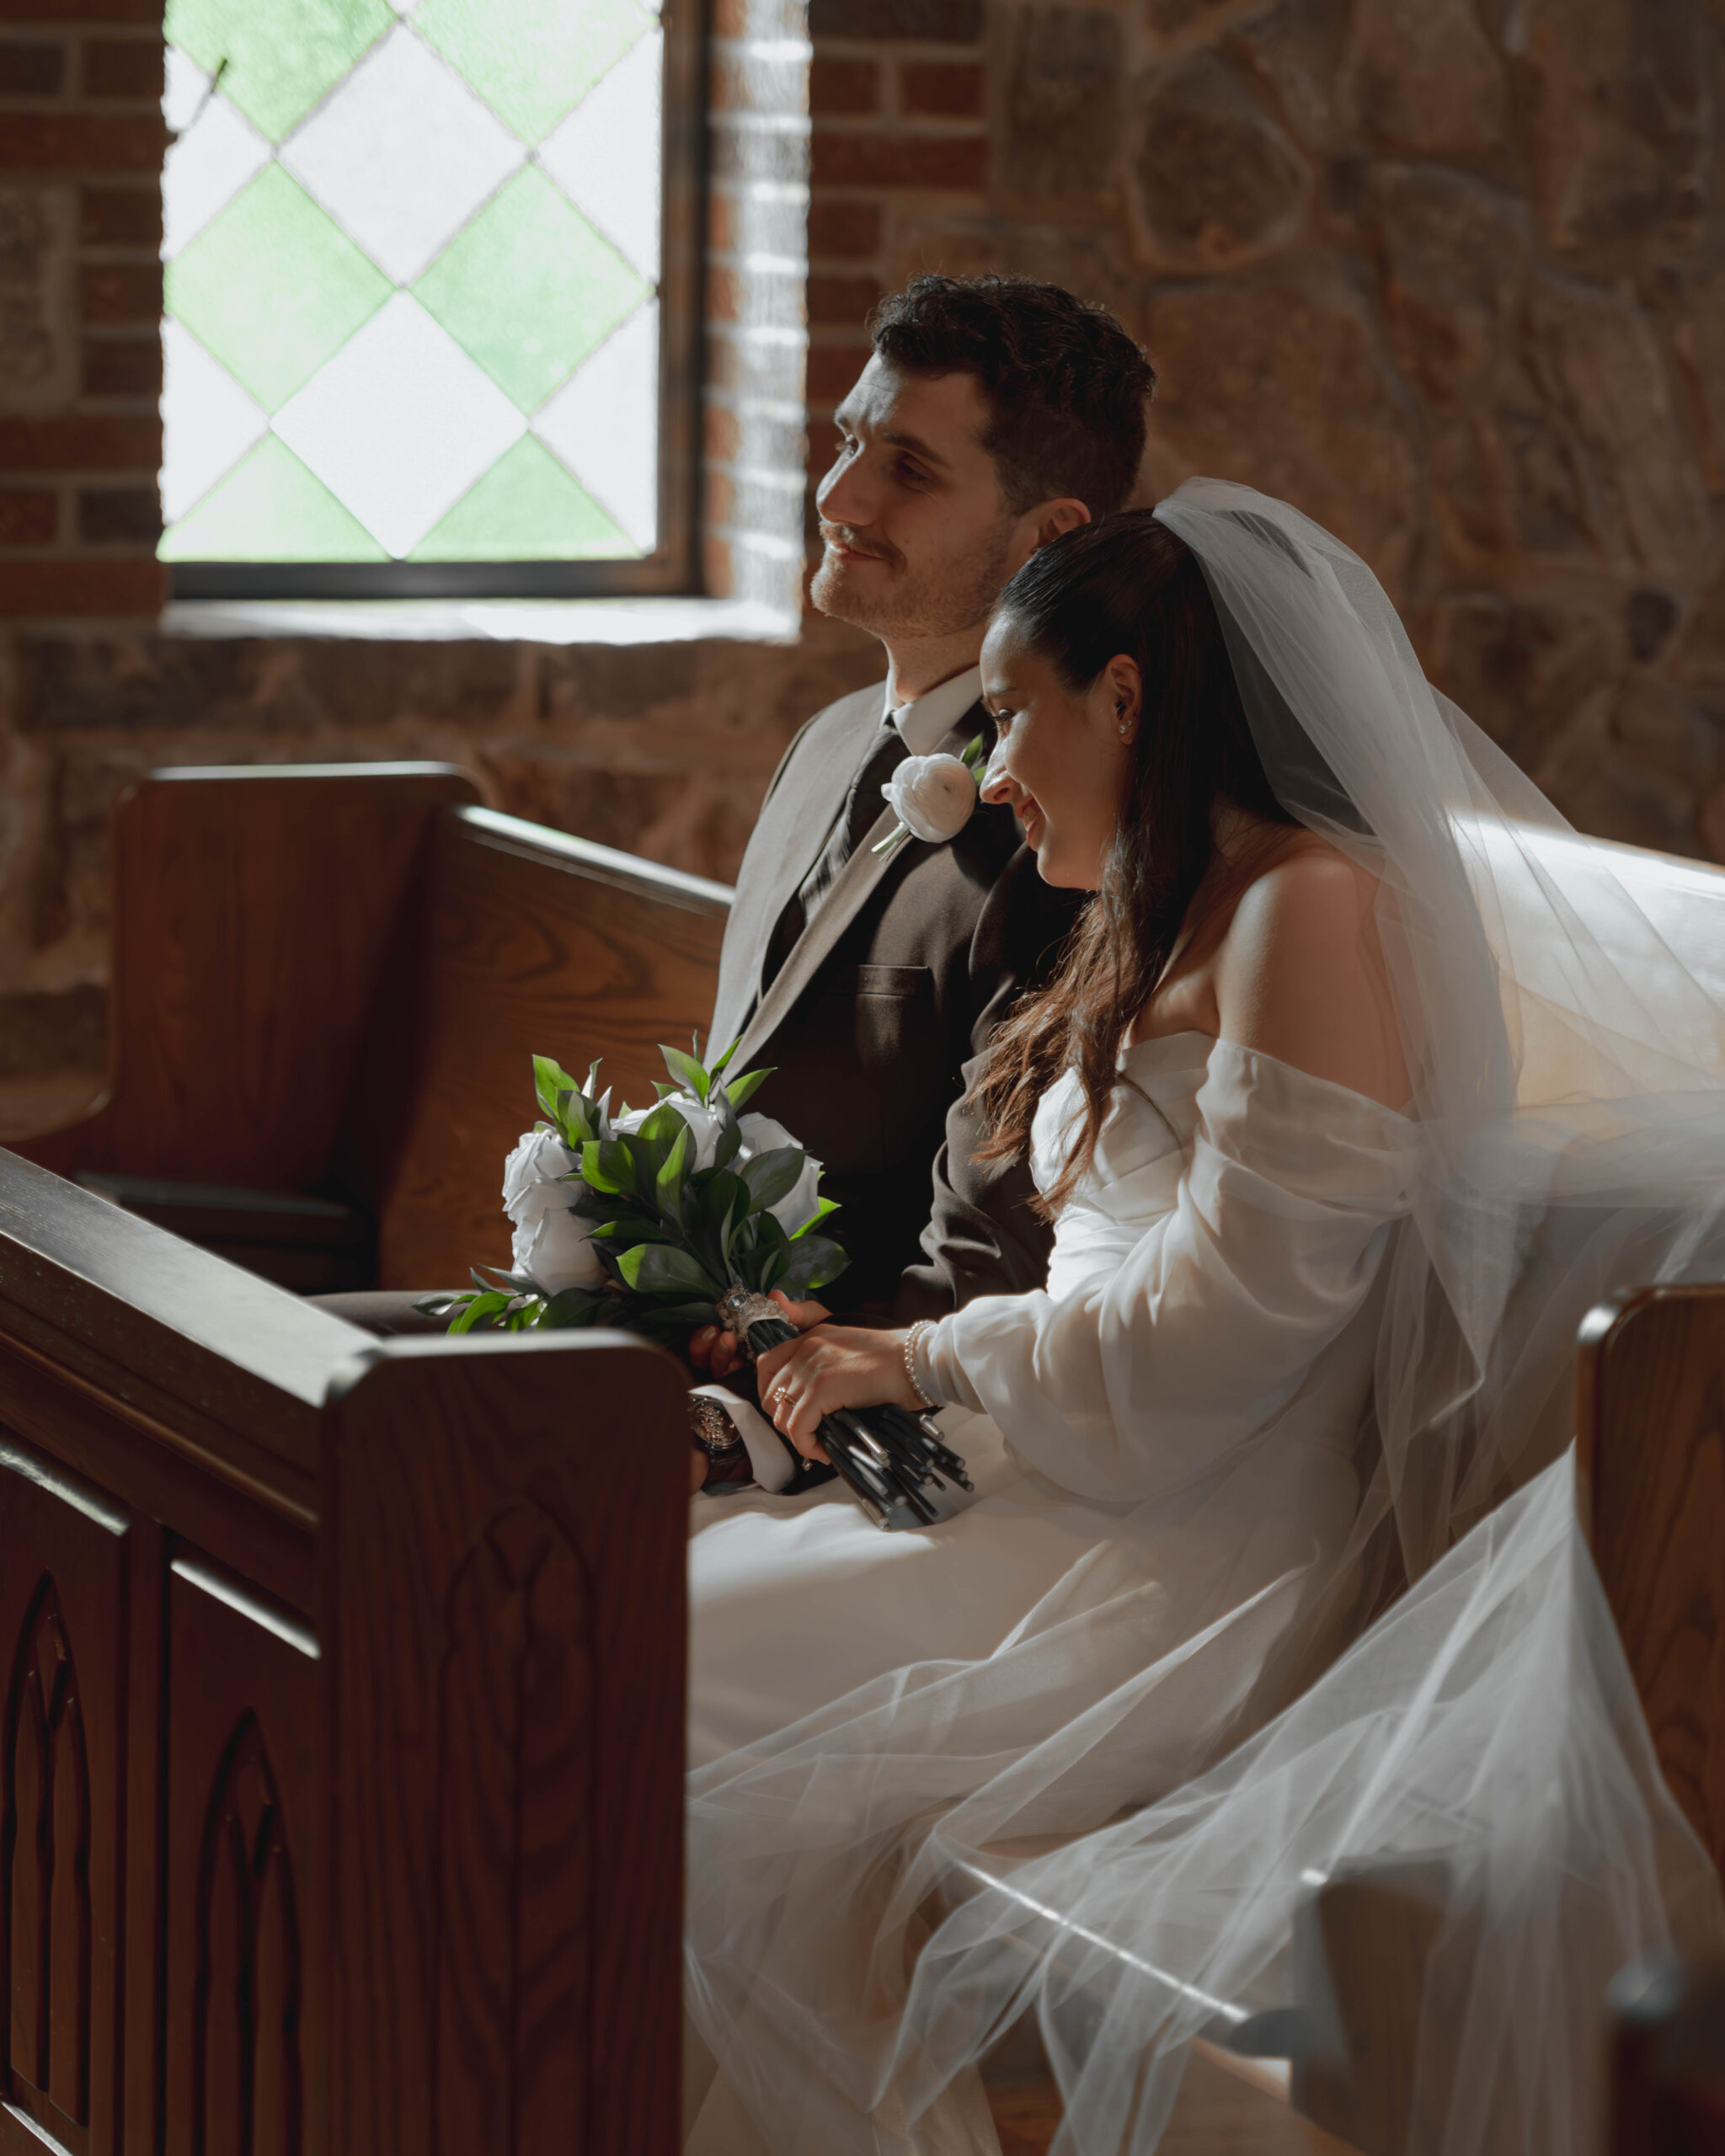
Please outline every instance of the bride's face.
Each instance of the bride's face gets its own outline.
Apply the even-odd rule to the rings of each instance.
[[[984,643],[981,662],[983,696],[996,721],[1000,738],[982,790],[984,800],[1010,804],[1035,853],[1043,880],[1060,888],[1095,889],[1117,825],[1141,707],[1141,679],[1135,662],[1124,654],[1110,661],[1087,690],[1074,692],[1064,685],[1050,663],[1028,645],[1012,616],[997,615]]]

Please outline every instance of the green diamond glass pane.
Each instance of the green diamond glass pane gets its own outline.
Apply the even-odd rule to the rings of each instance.
[[[357,58],[398,18],[386,0],[168,0],[165,35],[211,72],[225,61],[221,86],[232,102],[270,139],[278,141],[345,74]]]
[[[507,451],[411,552],[413,560],[492,561],[628,558],[639,551],[542,445],[526,436]]]
[[[634,0],[426,0],[412,18],[417,29],[441,51],[511,127],[529,141],[537,141],[657,19]]]
[[[167,310],[190,328],[269,411],[278,409],[390,295],[391,283],[280,168],[271,164],[166,269]]]
[[[296,560],[311,562],[378,562],[388,558],[378,543],[277,437],[269,435],[165,535],[158,551],[162,559],[186,561]]]
[[[504,189],[413,287],[416,297],[525,412],[533,410],[635,305],[648,288],[539,170],[529,167]]]

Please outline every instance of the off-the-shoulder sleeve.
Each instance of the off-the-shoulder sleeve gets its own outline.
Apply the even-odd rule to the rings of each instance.
[[[943,1399],[990,1414],[1025,1463],[1078,1496],[1135,1502],[1168,1495],[1215,1467],[1274,1420],[1367,1297],[1413,1180],[1420,1146],[1417,1124],[1360,1097],[1228,1043],[1218,1043],[1198,1097],[1196,1136],[1174,1206],[1150,1227],[1117,1271],[1058,1299],[1045,1292],[980,1299],[938,1322],[922,1345]]]

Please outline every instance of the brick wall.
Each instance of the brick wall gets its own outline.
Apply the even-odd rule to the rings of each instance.
[[[1162,376],[1142,491],[1152,497],[1195,469],[1251,480],[1298,501],[1359,547],[1397,595],[1428,666],[1585,829],[1725,860],[1725,246],[1721,18],[1706,0],[716,0],[704,508],[712,588],[777,605],[796,591],[805,472],[825,466],[830,411],[865,355],[859,323],[873,297],[922,267],[1023,269],[1110,303],[1148,346]],[[430,754],[470,762],[503,806],[712,874],[730,874],[782,742],[821,701],[878,673],[874,646],[814,616],[796,643],[595,648],[165,638],[154,629],[156,19],[142,0],[0,0],[0,1078],[90,1062],[100,1041],[105,816],[117,792],[152,762]]]
[[[166,140],[160,115],[162,65],[159,11],[144,0],[86,0],[76,8],[12,0],[0,10],[0,615],[16,617],[150,615],[160,602],[164,582],[153,558],[158,527],[160,225],[158,174]]]

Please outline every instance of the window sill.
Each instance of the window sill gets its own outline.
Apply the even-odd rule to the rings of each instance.
[[[190,600],[171,602],[163,611],[160,626],[166,635],[210,640],[249,638],[397,641],[489,641],[615,646],[712,639],[782,643],[796,642],[801,624],[795,615],[755,600],[654,596],[575,600]]]

